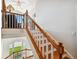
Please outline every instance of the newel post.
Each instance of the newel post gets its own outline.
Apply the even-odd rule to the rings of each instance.
[[[26,28],[28,28],[28,10],[26,10]]]
[[[64,59],[62,57],[64,52],[64,48],[62,43],[60,41],[58,47],[59,45],[59,59]]]
[[[6,8],[5,0],[2,0],[2,28],[5,28],[5,22],[6,24],[5,20],[5,16]]]

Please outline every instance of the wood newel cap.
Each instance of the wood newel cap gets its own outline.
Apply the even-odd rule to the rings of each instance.
[[[59,41],[59,46],[63,46],[64,45],[60,42]]]

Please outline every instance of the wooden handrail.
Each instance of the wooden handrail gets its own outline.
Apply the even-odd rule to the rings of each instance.
[[[31,51],[33,50],[31,49],[25,49],[15,52],[13,52],[13,53],[4,58],[5,59],[9,58],[10,56],[16,53],[28,50]]]
[[[39,27],[39,29],[48,40],[57,50],[58,48],[58,46],[53,39],[50,39],[52,38],[48,35],[46,33],[34,20],[29,16],[28,16],[33,22],[35,25],[35,27],[36,25],[38,29]]]
[[[59,54],[59,58],[62,59],[62,56],[64,52],[64,48],[62,44],[63,43],[58,42],[60,43],[58,44],[47,34],[46,33],[34,20],[28,15],[28,19],[29,17],[34,24],[34,26],[36,26],[40,31],[47,39],[52,45],[54,47],[55,47]]]
[[[25,13],[23,14],[12,12],[7,11],[4,13],[9,13],[19,15],[23,16]],[[3,12],[5,11],[0,11]]]

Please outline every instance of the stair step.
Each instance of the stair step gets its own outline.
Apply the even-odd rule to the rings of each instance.
[[[64,59],[71,59],[68,57],[64,57]]]

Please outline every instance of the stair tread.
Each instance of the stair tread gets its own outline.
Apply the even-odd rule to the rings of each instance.
[[[68,57],[64,57],[64,59],[71,59]]]

